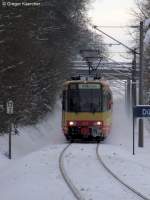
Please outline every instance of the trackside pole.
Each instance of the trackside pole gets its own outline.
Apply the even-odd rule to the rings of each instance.
[[[142,105],[144,104],[143,94],[144,82],[144,70],[143,66],[144,67],[143,63],[144,51],[144,28],[143,21],[141,21],[140,24],[140,53],[139,60],[140,58],[139,63],[139,104]],[[138,142],[138,146],[140,147],[144,147],[144,136],[143,123],[143,119],[139,119],[139,129]]]
[[[12,123],[10,123],[9,132],[9,155],[8,156],[10,160],[12,156],[11,155],[11,148],[12,134]]]
[[[134,111],[133,112],[133,155],[135,155],[135,124]]]
[[[9,125],[9,132],[8,145],[8,149],[9,147],[8,152],[8,158],[11,159],[12,158],[12,154],[11,150],[12,146],[12,128],[13,124],[12,123],[12,119],[11,115],[14,114],[14,102],[12,100],[8,100],[6,104],[6,112],[8,115],[10,120]]]

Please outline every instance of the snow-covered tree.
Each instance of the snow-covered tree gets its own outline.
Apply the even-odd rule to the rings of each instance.
[[[145,99],[145,103],[150,103],[148,99],[147,98],[147,93],[150,92],[150,59],[150,1],[148,0],[136,0],[137,9],[136,10],[134,13],[135,15],[135,20],[136,22],[143,21],[144,23],[144,89]]]
[[[81,46],[88,46],[92,39],[90,31],[88,31],[87,26],[86,10],[90,0],[54,0],[48,1],[44,0],[39,2],[42,4],[38,7],[14,7],[10,6],[4,7],[0,2],[0,89],[1,93],[0,98],[0,103],[6,104],[7,99],[12,99],[14,102],[14,109],[15,113],[13,117],[24,124],[35,123],[49,111],[52,110],[58,90],[60,89],[64,80],[68,75],[71,69],[71,62],[72,58],[79,50]],[[2,113],[4,120],[0,120],[1,123],[7,122],[7,117],[5,113]]]

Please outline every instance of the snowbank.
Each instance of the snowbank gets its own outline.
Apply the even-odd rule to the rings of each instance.
[[[4,136],[0,137],[0,168],[1,172],[0,177],[0,192],[2,200],[26,200],[24,199],[33,200],[49,199],[60,200],[73,200],[74,198],[61,176],[58,163],[59,154],[65,146],[65,139],[61,131],[61,106],[59,102],[53,115],[48,115],[43,122],[34,127],[25,127],[20,129],[20,136],[13,136],[13,160],[8,160],[5,155],[7,151],[8,136]],[[150,198],[149,188],[150,182],[150,132],[145,130],[144,139],[144,148],[138,148],[138,134],[136,129],[135,152],[135,156],[132,155],[132,119],[126,111],[124,98],[124,89],[122,86],[119,91],[114,84],[113,89],[114,96],[113,115],[113,124],[110,136],[100,146],[100,154],[103,160],[108,167],[124,181],[136,190]],[[129,191],[122,186],[114,184],[114,180],[107,173],[99,164],[95,154],[96,144],[75,144],[68,152],[65,157],[65,166],[70,176],[83,195],[89,199],[97,200],[102,199],[112,199],[116,200],[123,199],[137,199],[137,197],[129,193]],[[41,149],[44,145],[50,145],[42,149]]]
[[[0,192],[2,200],[27,200],[25,199],[32,200],[47,200],[51,199],[58,200],[68,200],[75,199],[71,192],[68,188],[61,176],[58,165],[58,157],[60,153],[64,147],[64,145],[51,145],[50,147],[44,148],[40,151],[34,152],[17,161],[10,167],[5,168],[5,170],[1,170],[0,179]]]

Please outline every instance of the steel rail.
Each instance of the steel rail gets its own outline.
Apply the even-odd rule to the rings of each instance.
[[[96,154],[99,161],[106,171],[110,174],[119,182],[135,194],[139,197],[145,200],[150,200],[150,198],[147,197],[136,190],[132,187],[127,184],[122,180],[113,172],[112,171],[105,163],[102,159],[100,155],[99,154],[99,150],[98,152],[99,148],[99,144],[97,144],[96,149]]]
[[[64,159],[64,155],[66,151],[71,145],[72,144],[68,144],[62,151],[59,157],[59,168],[63,178],[69,188],[74,196],[77,200],[85,200],[85,198],[83,198],[80,192],[72,182],[68,175],[67,174],[67,173],[64,167],[64,161],[63,163]]]

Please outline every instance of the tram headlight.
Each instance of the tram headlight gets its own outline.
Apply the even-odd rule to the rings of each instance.
[[[69,124],[71,126],[75,126],[76,124],[76,122],[74,121],[70,121]]]
[[[94,125],[99,126],[103,125],[102,124],[102,122],[100,121],[98,121],[94,123]]]

